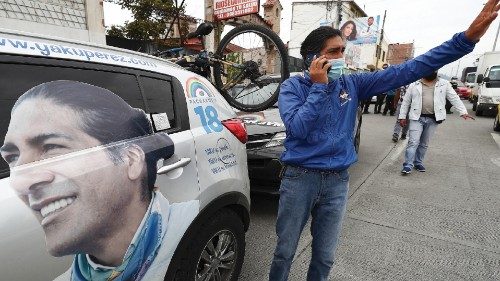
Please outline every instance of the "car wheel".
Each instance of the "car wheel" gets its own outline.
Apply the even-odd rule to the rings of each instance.
[[[243,223],[236,213],[228,209],[224,209],[218,212],[199,227],[188,243],[180,248],[178,254],[176,253],[171,263],[175,268],[169,268],[167,275],[164,280],[189,281],[207,280],[236,281],[240,273],[243,262],[245,251],[245,244],[244,227]]]
[[[359,151],[360,142],[361,126],[362,120],[361,117],[357,127],[356,132],[354,143],[356,153],[360,152]]]
[[[476,108],[476,114],[475,112],[476,116],[482,116],[483,114],[483,110],[478,108]]]
[[[494,121],[494,125],[493,127],[494,131],[496,131],[500,132],[500,114],[498,114],[495,119]]]

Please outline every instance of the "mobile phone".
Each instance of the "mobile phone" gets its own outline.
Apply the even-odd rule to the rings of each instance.
[[[310,66],[313,60],[321,56],[320,55],[319,53],[310,53],[306,56],[306,60],[305,64],[306,62],[307,67],[311,67]],[[331,69],[331,67],[330,66],[327,70],[328,73]],[[329,62],[325,62],[324,65],[328,63]]]
[[[318,53],[310,53],[306,56],[306,60],[305,63],[307,67],[310,67],[311,64],[314,59],[319,57],[321,55]]]

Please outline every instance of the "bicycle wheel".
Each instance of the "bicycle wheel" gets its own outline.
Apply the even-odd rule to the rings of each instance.
[[[243,111],[252,112],[264,110],[275,104],[278,98],[280,84],[289,77],[288,58],[286,49],[281,39],[271,30],[263,26],[252,24],[243,24],[233,29],[224,36],[214,56],[221,60],[214,64],[214,75],[215,85],[231,106]]]

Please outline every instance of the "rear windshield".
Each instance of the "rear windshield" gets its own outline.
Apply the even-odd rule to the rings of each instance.
[[[467,74],[466,78],[466,82],[470,83],[474,83],[475,81],[475,73],[469,73],[471,74]]]

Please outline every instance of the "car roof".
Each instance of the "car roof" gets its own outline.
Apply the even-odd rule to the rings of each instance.
[[[170,67],[175,70],[186,71],[184,68],[174,63],[161,58],[146,54],[129,50],[106,45],[102,45],[85,41],[81,41],[58,37],[42,35],[15,30],[0,28],[0,53],[4,53],[57,58],[75,60],[80,60],[93,62],[112,65],[117,65],[147,70],[156,72],[160,72],[157,65],[160,64],[164,67]],[[79,53],[83,52],[89,55],[76,55],[73,48]],[[69,52],[60,52],[62,48],[70,48]],[[142,63],[132,63],[138,59]],[[17,47],[13,46],[8,40],[16,44]],[[117,55],[122,57],[114,59]],[[101,56],[95,56],[99,52]]]

